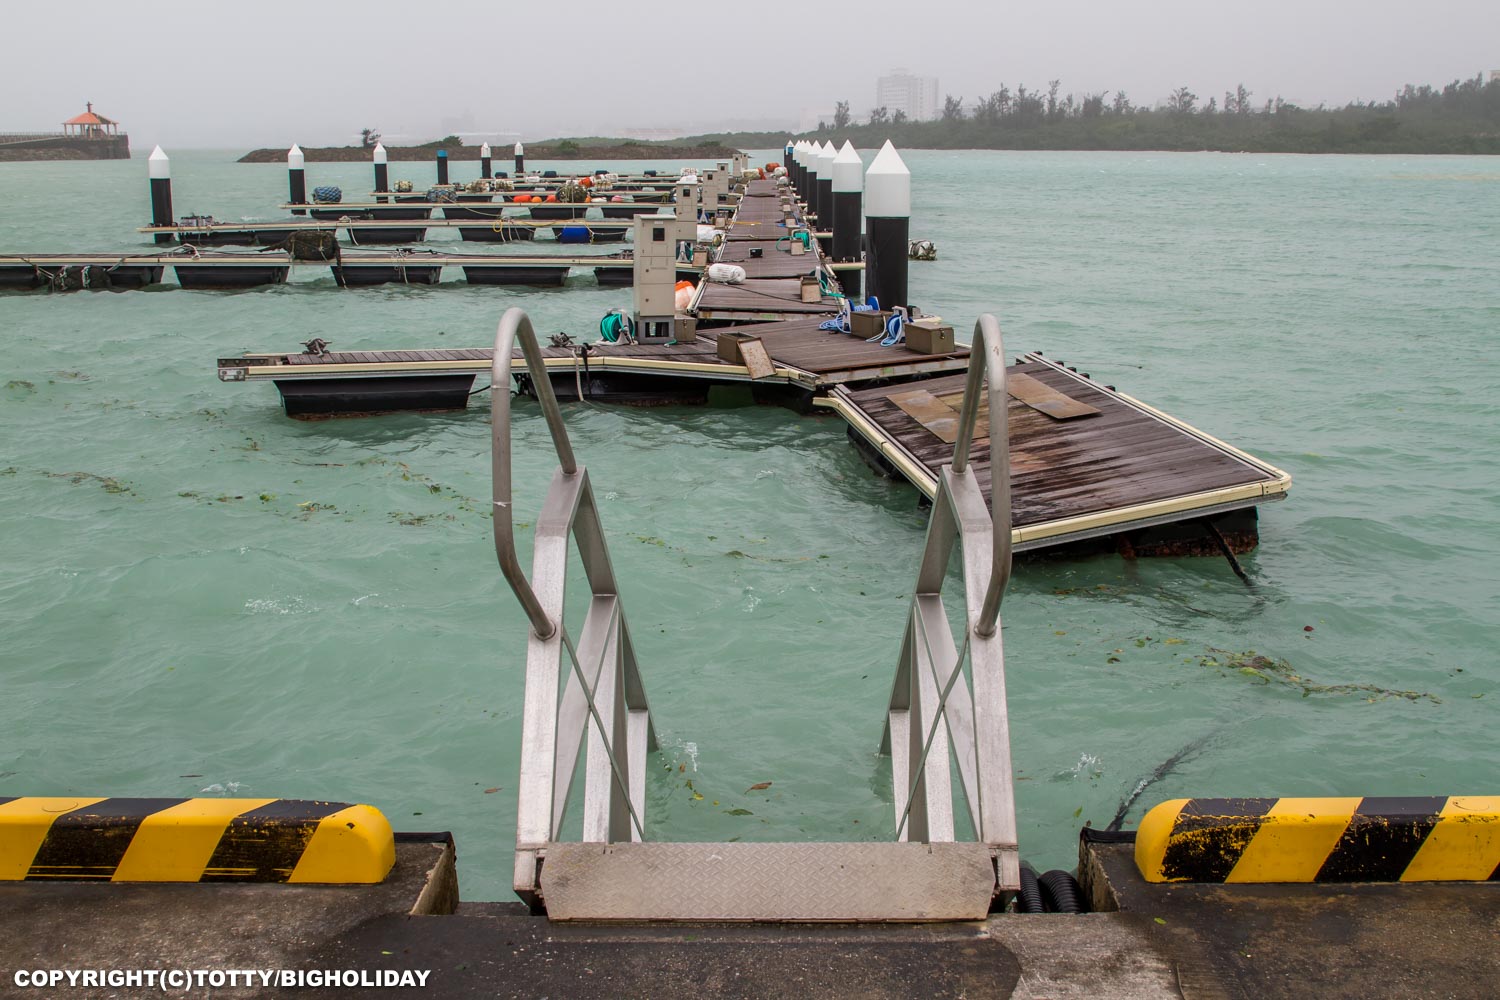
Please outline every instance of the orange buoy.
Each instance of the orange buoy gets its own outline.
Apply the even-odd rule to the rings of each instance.
[[[545,198],[545,202],[550,203],[554,203],[558,201],[557,194],[548,194]]]
[[[592,176],[584,176],[577,182],[582,186],[586,188],[592,187],[594,183],[594,180]]]

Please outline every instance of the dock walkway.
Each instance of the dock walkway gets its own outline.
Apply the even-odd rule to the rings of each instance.
[[[705,282],[692,306],[700,320],[716,324],[772,322],[795,316],[817,316],[821,322],[839,310],[839,299],[823,290],[815,302],[803,302],[801,277],[828,270],[816,240],[801,254],[790,253],[793,230],[785,227],[775,182],[762,179],[749,182],[745,196],[740,199],[715,260],[745,268],[746,281],[736,284]],[[795,223],[805,221],[800,209],[792,209]]]
[[[1175,521],[1204,518],[1282,498],[1291,483],[1286,473],[1127,396],[1033,353],[1007,369],[1014,548],[1020,551]],[[837,387],[823,404],[843,415],[867,453],[876,456],[930,497],[935,495],[940,467],[951,462],[964,379],[958,375],[864,389]],[[990,495],[990,456],[983,406],[970,459],[986,497]],[[1061,417],[1050,414],[1058,398],[1078,404]],[[1052,393],[1034,392],[1031,382]]]

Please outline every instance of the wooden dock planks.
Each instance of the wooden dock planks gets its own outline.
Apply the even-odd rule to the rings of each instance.
[[[695,304],[700,318],[757,321],[773,321],[796,316],[830,316],[837,310],[839,299],[824,295],[816,302],[802,302],[800,277],[814,272],[823,262],[816,240],[807,252],[795,255],[778,249],[777,244],[789,236],[778,200],[774,181],[750,181],[748,195],[741,199],[715,260],[719,262],[732,263],[744,268],[748,279],[740,284],[706,283]],[[751,258],[751,249],[761,250],[761,257]]]
[[[816,330],[819,318],[773,323],[762,323],[700,332],[692,344],[634,345],[595,342],[588,344],[591,363],[608,365],[612,360],[642,371],[679,369],[684,363],[695,367],[702,378],[734,377],[745,369],[717,357],[717,334],[751,334],[763,343],[772,371],[761,365],[756,377],[796,383],[813,390],[835,384],[887,378],[905,378],[928,373],[961,372],[967,368],[967,349],[947,355],[921,355],[900,347],[884,348],[860,339]],[[491,353],[485,348],[420,351],[333,351],[322,354],[274,354],[218,359],[221,379],[227,370],[244,369],[246,379],[275,378],[295,370],[296,377],[318,377],[320,370],[329,372],[329,377],[419,375],[436,366],[448,370],[480,370],[488,365]],[[577,348],[543,348],[544,357],[555,360],[572,359]]]
[[[816,302],[809,303],[801,301],[801,287],[799,277],[749,279],[740,284],[708,282],[698,300],[699,316],[711,316],[729,313],[743,313],[755,315],[771,314],[782,315],[817,314],[825,317],[837,312],[839,300],[825,296]],[[815,262],[814,258],[808,257],[810,264]]]
[[[1030,360],[1009,369],[1099,411],[1097,416],[1082,420],[1058,420],[1012,396],[1008,399],[1014,524],[1025,540],[1026,529],[1063,522],[1086,522],[1090,515],[1114,514],[1123,525],[1143,508],[1191,510],[1195,504],[1187,498],[1201,498],[1203,508],[1230,501],[1242,506],[1281,495],[1290,479],[1279,470],[1220,445],[1203,435],[1041,360]],[[952,461],[953,446],[901,408],[893,398],[912,391],[912,385],[896,385],[860,390],[836,389],[837,397],[916,463],[929,482],[916,484],[929,492],[940,467]],[[989,441],[976,440],[970,457],[986,496],[989,491]],[[920,386],[934,397],[963,392],[964,377],[958,375],[924,381]]]
[[[852,379],[877,377],[882,369],[893,369],[892,374],[914,374],[920,371],[944,371],[961,372],[967,369],[968,348],[962,347],[950,354],[936,355],[920,354],[901,346],[884,347],[850,335],[819,330],[818,326],[826,317],[813,317],[724,329],[725,333],[749,332],[761,339],[770,355],[776,362],[818,375],[837,376],[828,381],[847,381]],[[717,330],[699,331],[700,338],[716,338]]]

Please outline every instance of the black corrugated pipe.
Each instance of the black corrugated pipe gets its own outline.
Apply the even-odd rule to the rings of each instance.
[[[1037,871],[1028,863],[1022,862],[1020,869],[1020,889],[1016,899],[1016,912],[1021,913],[1041,913],[1045,912],[1043,897],[1039,887]]]
[[[1046,912],[1077,914],[1085,912],[1082,902],[1082,892],[1077,882],[1071,874],[1062,870],[1050,870],[1038,878]]]

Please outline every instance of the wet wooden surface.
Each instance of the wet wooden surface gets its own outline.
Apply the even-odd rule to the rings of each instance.
[[[1104,392],[1038,361],[1011,366],[1007,372],[1024,374],[1062,394],[1099,410],[1099,416],[1076,420],[1056,420],[1012,397],[1008,399],[1014,524],[1019,527],[1273,479],[1270,474]],[[963,392],[965,376],[956,375],[905,384],[850,391],[847,396],[866,416],[936,476],[941,466],[952,462],[953,444],[940,438],[893,402],[892,397],[919,387],[938,397]],[[986,497],[990,487],[990,444],[984,439],[973,444],[970,458]]]
[[[850,335],[819,330],[818,326],[826,317],[800,319],[699,332],[700,338],[715,338],[718,333],[748,332],[761,339],[773,359],[780,363],[818,374],[861,369],[875,369],[932,362],[951,362],[951,370],[962,371],[967,368],[968,348],[961,348],[950,354],[934,355],[920,354],[901,346],[886,347]]]
[[[396,351],[332,351],[321,354],[289,354],[277,358],[276,362],[292,366],[305,366],[363,364],[397,364],[422,362],[469,361],[489,361],[494,354],[491,348]],[[588,345],[590,356],[645,358],[659,360],[717,364],[725,364],[715,353],[715,343],[701,340],[691,344],[657,345],[635,345],[592,343]],[[568,358],[576,355],[576,347],[548,347],[541,348],[544,358]],[[520,357],[520,348],[516,347],[513,356]]]

